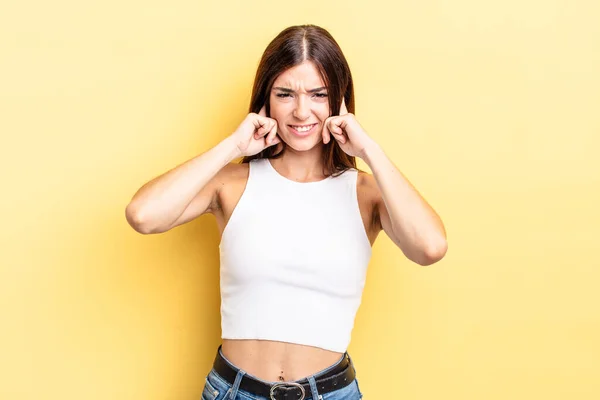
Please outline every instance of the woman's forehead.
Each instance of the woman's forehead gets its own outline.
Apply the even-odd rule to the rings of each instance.
[[[276,87],[283,87],[291,89],[295,91],[309,91],[326,86],[323,81],[319,72],[314,63],[307,61],[303,62],[303,63],[290,68],[280,74],[276,79],[273,86]]]

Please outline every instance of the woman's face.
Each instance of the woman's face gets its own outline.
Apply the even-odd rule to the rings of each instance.
[[[298,151],[310,150],[323,140],[321,135],[323,124],[329,115],[329,108],[328,93],[318,71],[312,62],[306,61],[301,64],[288,69],[279,75],[274,82],[270,95],[270,117],[278,121],[277,134],[289,146]]]

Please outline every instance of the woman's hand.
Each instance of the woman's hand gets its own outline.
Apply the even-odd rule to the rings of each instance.
[[[266,109],[264,105],[258,114],[254,113],[249,113],[236,130],[231,136],[239,151],[241,156],[251,156],[260,152],[266,148],[281,142],[280,138],[277,137],[277,120],[266,117]]]
[[[362,158],[366,148],[376,144],[372,138],[370,138],[358,122],[353,114],[348,112],[343,99],[340,111],[340,115],[327,118],[323,126],[322,134],[323,138],[323,143],[327,144],[332,137],[336,140],[343,151],[350,156],[357,156]]]

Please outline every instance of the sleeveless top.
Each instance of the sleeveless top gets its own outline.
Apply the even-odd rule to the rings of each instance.
[[[304,183],[293,181],[279,174],[268,159],[256,159],[249,162],[249,175],[245,189],[223,232],[220,245],[221,337],[227,339],[263,339],[307,345],[342,353],[346,351],[350,341],[356,313],[360,305],[372,250],[360,213],[357,196],[357,169],[350,169],[335,178],[331,176],[321,181]]]

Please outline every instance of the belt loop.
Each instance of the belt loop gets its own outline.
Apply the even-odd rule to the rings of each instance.
[[[243,378],[246,373],[241,369],[239,369],[235,379],[235,381],[232,388],[230,392],[230,397],[228,397],[232,400],[235,400],[239,388],[241,383],[242,378]]]
[[[316,381],[313,375],[312,375],[307,378],[309,382],[311,389],[312,399],[315,400],[320,400],[320,398],[317,387],[316,382]]]
[[[351,364],[354,370],[356,375],[356,369],[352,360],[349,353],[346,350],[346,354],[350,362],[350,366]]]

